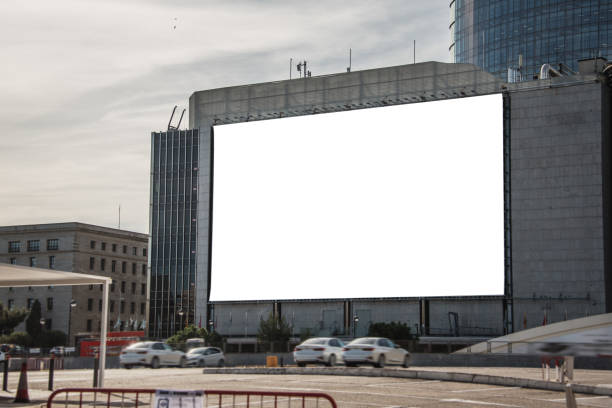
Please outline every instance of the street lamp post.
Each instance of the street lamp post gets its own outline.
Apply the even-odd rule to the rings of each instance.
[[[353,318],[353,323],[354,321],[353,328],[353,338],[357,337],[356,336],[356,328],[358,321],[359,323],[359,318],[357,314],[355,314]]]
[[[42,353],[43,347],[43,337],[42,333],[44,329],[44,326],[46,322],[44,318],[41,318],[40,321],[41,328],[40,337],[40,354],[42,357],[43,351]]]
[[[70,303],[69,304],[69,315],[68,324],[67,343],[69,347],[71,343],[71,341],[70,343],[71,331],[71,312],[74,307],[76,307],[77,303],[74,299],[71,299]]]
[[[178,311],[178,315],[180,316],[180,326],[182,331],[183,325],[182,327],[183,322],[183,318],[184,312],[181,306]]]

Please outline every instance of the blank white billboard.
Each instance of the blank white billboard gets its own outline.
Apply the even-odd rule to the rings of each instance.
[[[484,96],[234,124],[214,127],[211,277],[211,301],[244,300],[503,295],[504,270],[503,143],[502,95]]]

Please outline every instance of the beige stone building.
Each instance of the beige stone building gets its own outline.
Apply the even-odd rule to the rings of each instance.
[[[106,276],[113,279],[110,291],[109,314],[109,331],[145,330],[147,324],[148,264],[148,235],[140,233],[74,222],[64,223],[10,226],[0,227],[0,262]],[[70,333],[69,345],[73,345],[79,339],[98,335],[101,326],[102,298],[102,285],[60,287],[0,288],[0,301],[9,308],[30,307],[36,299],[40,302],[46,328]]]

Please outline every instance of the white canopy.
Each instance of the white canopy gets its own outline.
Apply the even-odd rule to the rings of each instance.
[[[107,277],[62,271],[0,263],[0,287],[15,287],[61,285],[82,285],[103,284],[103,302],[100,339],[98,387],[103,387],[106,356],[106,341],[108,313],[108,300],[109,292],[108,287],[111,283],[113,279]]]

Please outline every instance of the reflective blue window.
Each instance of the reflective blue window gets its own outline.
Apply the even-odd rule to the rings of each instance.
[[[452,43],[450,48],[455,62],[475,64],[505,80],[508,68],[518,68],[519,54],[523,56],[523,78],[530,78],[537,73],[542,65],[546,63],[554,65],[562,63],[577,71],[578,59],[600,56],[608,59],[612,58],[612,0],[458,0],[450,3],[451,17]]]

